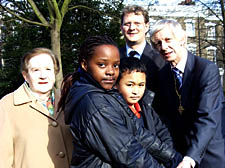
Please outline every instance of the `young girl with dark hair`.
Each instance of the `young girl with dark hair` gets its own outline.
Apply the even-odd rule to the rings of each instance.
[[[118,168],[122,167],[137,168],[161,168],[165,167],[157,161],[159,159],[171,162],[176,153],[175,152],[170,145],[162,144],[158,138],[143,127],[142,127],[120,94],[114,88],[119,72],[120,58],[118,48],[111,38],[104,36],[93,36],[86,39],[82,45],[81,44],[79,59],[79,67],[78,71],[66,76],[62,85],[62,96],[58,107],[64,109],[65,115],[65,122],[70,125],[71,131],[73,135],[74,141],[73,155],[71,163],[71,168],[79,167],[94,168],[94,167],[109,168],[113,167]]]

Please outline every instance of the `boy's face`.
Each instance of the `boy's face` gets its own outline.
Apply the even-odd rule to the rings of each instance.
[[[125,100],[128,104],[128,105],[132,105],[138,102],[142,97],[144,93],[146,84],[146,74],[142,72],[140,72],[132,71],[131,73],[125,72],[123,73],[121,78],[117,87],[119,91],[123,96]]]

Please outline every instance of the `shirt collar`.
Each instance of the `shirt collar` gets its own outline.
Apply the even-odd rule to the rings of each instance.
[[[184,73],[185,66],[187,61],[187,54],[186,54],[184,55],[183,55],[181,59],[177,65],[176,66],[177,69],[183,73]],[[172,66],[171,67],[172,69]]]
[[[141,108],[138,102],[134,104],[134,107],[131,106],[133,105],[129,106],[132,111],[137,117],[138,118],[142,117],[141,116],[140,111],[141,113]]]
[[[139,56],[138,58],[140,59],[146,45],[146,41],[145,41],[139,46],[137,46],[139,47],[135,49],[136,52],[138,52]],[[134,49],[130,48],[126,43],[126,52],[127,56],[128,56],[130,52],[134,50]]]

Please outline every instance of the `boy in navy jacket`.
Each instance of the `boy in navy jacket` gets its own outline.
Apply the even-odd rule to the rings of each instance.
[[[157,138],[161,140],[161,142],[173,147],[172,139],[168,130],[166,126],[162,122],[157,114],[152,107],[152,102],[154,97],[154,93],[146,89],[146,69],[145,65],[141,63],[139,59],[132,57],[122,58],[119,66],[120,70],[119,76],[117,80],[117,88],[119,92],[120,92],[127,103],[130,109],[134,114],[136,116],[136,120],[141,123],[142,126],[152,132]],[[161,162],[168,167],[176,167],[182,159],[182,157],[178,152],[170,163],[165,160],[162,160],[162,157],[157,157],[158,154],[154,154],[157,158],[156,159]]]

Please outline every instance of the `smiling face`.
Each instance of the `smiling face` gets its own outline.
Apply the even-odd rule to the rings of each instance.
[[[22,74],[24,78],[28,83],[30,87],[31,90],[39,95],[49,94],[54,85],[55,81],[55,77],[54,64],[52,58],[47,54],[43,54],[45,53],[41,54],[40,54],[33,57],[28,61],[27,72],[25,71],[22,72]]]
[[[145,35],[149,28],[149,24],[145,22],[144,16],[140,13],[141,14],[136,14],[133,12],[132,12],[124,15],[123,20],[123,24],[122,22],[121,28],[122,32],[127,43],[131,48],[133,44],[134,45],[137,45],[143,43],[145,40]]]
[[[154,43],[154,47],[158,50],[160,54],[166,61],[170,62],[175,66],[181,59],[185,49],[185,38],[183,37],[180,38],[176,37],[175,36],[173,32],[169,26],[167,26],[155,33],[152,39],[153,43]]]
[[[117,87],[119,91],[123,96],[125,100],[130,106],[135,104],[136,103],[141,99],[144,94],[146,82],[146,74],[142,72],[133,71],[129,73],[127,72],[125,72],[123,73],[118,85],[117,86]]]
[[[119,70],[120,58],[118,48],[112,45],[107,45],[103,44],[105,45],[101,45],[95,48],[94,53],[91,58],[87,60],[83,60],[81,63],[82,68],[92,76],[104,89],[109,90],[112,88],[116,81],[119,74]]]

